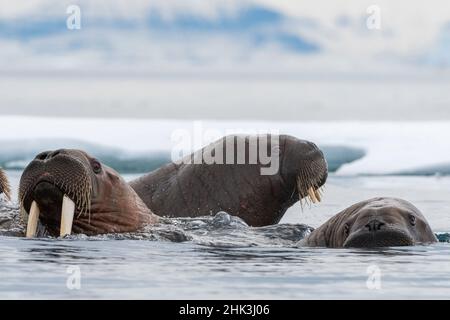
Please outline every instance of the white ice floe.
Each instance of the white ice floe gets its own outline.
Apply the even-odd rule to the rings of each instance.
[[[122,149],[130,153],[140,153],[148,151],[170,151],[180,142],[173,139],[174,133],[183,134],[189,137],[193,149],[201,147],[220,136],[231,133],[251,133],[276,132],[288,134],[315,142],[320,146],[344,146],[363,149],[366,155],[360,159],[342,166],[336,174],[343,175],[372,174],[386,174],[410,172],[425,172],[417,169],[429,168],[438,171],[450,168],[450,122],[282,122],[270,122],[208,121],[196,122],[179,120],[131,119],[55,118],[48,118],[13,116],[0,116],[0,139],[3,146],[8,145],[7,141],[27,141],[34,146],[41,139],[73,139]],[[20,145],[10,145],[7,149],[27,148],[26,142]],[[2,154],[9,153],[4,148]]]

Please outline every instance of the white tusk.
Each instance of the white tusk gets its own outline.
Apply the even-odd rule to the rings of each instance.
[[[319,202],[317,198],[316,199],[315,191],[313,187],[310,187],[307,192],[308,192],[308,194],[313,203],[315,203]]]
[[[315,193],[316,199],[319,201],[317,202],[321,202],[322,198],[321,200],[321,195],[319,190],[317,188],[314,193]]]
[[[36,202],[34,200],[31,205],[30,211],[29,214],[27,226],[26,237],[29,238],[35,237],[37,230],[40,212],[40,210]]]
[[[61,219],[60,232],[60,236],[70,235],[72,231],[72,227],[75,210],[75,204],[70,198],[65,195],[64,194],[62,205]]]

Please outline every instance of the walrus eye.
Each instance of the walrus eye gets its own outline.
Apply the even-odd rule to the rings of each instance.
[[[95,174],[99,174],[100,173],[102,168],[100,162],[96,161],[98,160],[93,160],[92,163],[92,168]]]
[[[410,215],[409,217],[411,225],[414,226],[416,225],[416,217],[414,215]]]

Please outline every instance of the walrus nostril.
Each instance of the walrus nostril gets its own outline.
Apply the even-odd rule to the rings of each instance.
[[[60,150],[56,150],[50,153],[47,157],[47,159],[50,159],[60,154],[61,152],[62,154],[62,149],[58,149]]]
[[[313,149],[319,149],[315,143],[308,141],[306,141],[307,145]]]
[[[35,159],[40,160],[46,160],[50,152],[51,151],[45,151],[47,152],[42,152],[38,154],[35,158]]]
[[[60,150],[51,151],[47,151],[39,153],[35,158],[37,160],[41,160],[43,161],[48,160],[56,156],[61,153],[62,153],[63,149],[58,149]]]
[[[381,230],[385,224],[385,223],[382,222],[377,220],[373,220],[364,226],[371,232],[375,232]]]

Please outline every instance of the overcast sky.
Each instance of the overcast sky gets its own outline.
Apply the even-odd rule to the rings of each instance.
[[[86,0],[72,1],[50,0],[18,1],[0,0],[0,70],[16,71],[45,70],[109,70],[163,72],[201,71],[335,73],[378,73],[447,72],[450,65],[450,3],[446,0],[417,1],[405,0],[388,1],[342,0],[329,1],[325,0],[305,1],[281,0],[182,0],[138,1]],[[75,3],[81,8],[81,30],[68,30],[66,26],[67,7]],[[374,11],[366,12],[375,4],[380,10],[380,29],[368,29],[366,21]]]
[[[75,117],[110,117],[200,119],[276,120],[284,121],[367,120],[450,120],[450,2],[446,0],[332,0],[297,1],[293,0],[160,0],[156,1],[118,0],[0,0],[0,114]],[[68,6],[77,4],[81,13],[81,29],[67,29]],[[379,28],[368,28],[367,22],[373,22],[379,10]]]

